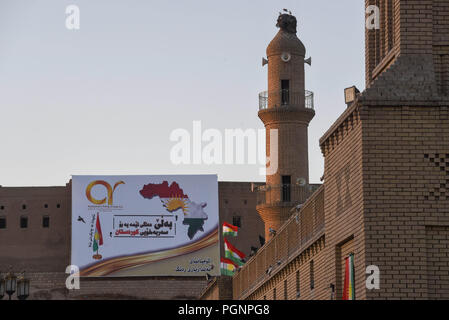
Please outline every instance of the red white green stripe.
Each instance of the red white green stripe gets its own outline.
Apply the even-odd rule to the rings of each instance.
[[[237,268],[233,261],[230,260],[225,258],[221,258],[221,274],[225,276],[232,276],[234,275]]]
[[[236,265],[241,266],[245,265],[243,261],[241,261],[245,258],[245,254],[241,252],[229,243],[227,239],[225,237],[224,241],[225,255],[225,257],[233,261]]]
[[[355,293],[354,272],[354,256],[355,255],[351,254],[346,258],[345,267],[345,278],[343,296],[343,300],[355,300]]]
[[[238,227],[232,225],[225,222],[223,224],[223,236],[233,236],[233,237],[237,236],[238,228]]]

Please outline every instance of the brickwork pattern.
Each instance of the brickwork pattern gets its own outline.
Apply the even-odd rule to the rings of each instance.
[[[321,145],[325,160],[325,197],[324,202],[326,245],[325,252],[325,271],[324,280],[329,288],[332,283],[336,290],[337,298],[341,298],[343,280],[341,266],[342,260],[347,253],[345,250],[347,241],[352,238],[350,250],[355,254],[355,270],[356,296],[360,299],[365,299],[365,242],[363,216],[364,211],[363,194],[363,182],[364,176],[362,172],[362,121],[359,107],[355,105],[345,113],[346,117],[326,138],[321,140]]]
[[[426,230],[427,274],[428,290],[428,298],[434,300],[438,299],[443,300],[449,300],[449,226],[428,226]]]
[[[427,107],[369,107],[364,110],[365,118],[363,125],[363,158],[364,190],[366,238],[366,265],[378,265],[381,271],[381,289],[367,293],[369,299],[426,299],[440,294],[435,292],[429,296],[427,274],[426,267],[429,263],[427,250],[432,250],[431,258],[436,259],[437,251],[441,257],[445,256],[444,246],[429,247],[430,242],[426,242],[426,228],[430,226],[440,226],[449,225],[449,200],[446,196],[448,173],[446,169],[446,156],[449,152],[449,124],[448,107]]]
[[[276,299],[284,299],[284,284],[286,280],[287,300],[302,299],[325,299],[328,293],[327,284],[323,279],[325,265],[323,252],[325,246],[324,235],[324,188],[320,187],[304,205],[298,214],[290,218],[278,231],[277,235],[262,248],[257,253],[240,271],[233,279],[233,299],[272,299],[276,288]],[[310,264],[314,260],[314,287],[311,289]],[[298,291],[297,272],[299,272],[299,289]]]
[[[176,299],[180,300],[189,299],[196,299],[206,284],[206,280],[202,277],[198,278],[185,279],[172,277],[157,277],[114,278],[94,279],[82,278],[80,282],[80,290],[68,290],[65,285],[68,274],[60,272],[40,272],[38,273],[27,273],[27,277],[29,277],[31,286],[29,299],[36,300],[81,300],[110,299],[114,300],[119,299],[142,299],[159,300]]]

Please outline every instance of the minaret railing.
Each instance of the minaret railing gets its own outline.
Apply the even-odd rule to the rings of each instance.
[[[259,110],[264,110],[270,108],[269,103],[268,96],[272,97],[275,101],[279,101],[279,105],[275,104],[272,108],[280,107],[284,107],[292,105],[298,105],[300,101],[304,96],[301,92],[293,92],[289,90],[283,89],[285,90],[273,91],[270,92],[266,91],[259,93]],[[314,110],[314,93],[306,90],[305,93],[305,108]]]

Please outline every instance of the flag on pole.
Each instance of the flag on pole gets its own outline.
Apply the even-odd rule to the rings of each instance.
[[[243,266],[245,262],[241,261],[245,258],[245,254],[241,252],[229,243],[227,239],[225,238],[224,240],[225,256],[227,258],[234,262],[235,264],[239,266]]]
[[[354,272],[354,254],[350,254],[346,259],[345,264],[345,278],[343,296],[343,300],[355,300],[355,293]]]
[[[234,275],[237,268],[233,261],[230,260],[225,258],[221,258],[221,274],[225,276],[232,276]]]
[[[223,224],[223,236],[231,236],[236,237],[238,232],[238,227],[232,225],[225,222]]]
[[[103,239],[99,217],[99,213],[97,213],[96,221],[96,225],[94,237],[93,242],[93,250],[95,254],[94,254],[93,258],[97,260],[99,260],[103,257],[98,253],[99,247],[99,246],[103,245]]]

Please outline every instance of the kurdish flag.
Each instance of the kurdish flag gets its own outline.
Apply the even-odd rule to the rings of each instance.
[[[223,236],[230,236],[237,237],[238,227],[232,225],[225,222],[223,224]]]
[[[99,217],[99,213],[97,213],[96,222],[95,235],[94,233],[93,249],[94,253],[97,253],[92,257],[95,259],[101,259],[101,255],[98,254],[98,252],[99,246],[103,245],[103,239],[100,222]]]
[[[343,300],[355,300],[355,293],[354,272],[354,254],[350,254],[346,259],[345,266],[345,278],[343,296]]]
[[[233,261],[230,260],[225,258],[221,258],[221,274],[227,276],[233,276],[237,268]]]
[[[238,265],[239,266],[243,266],[245,262],[241,261],[245,258],[245,255],[229,243],[226,238],[224,238],[225,256],[227,258],[234,262],[234,264]]]

